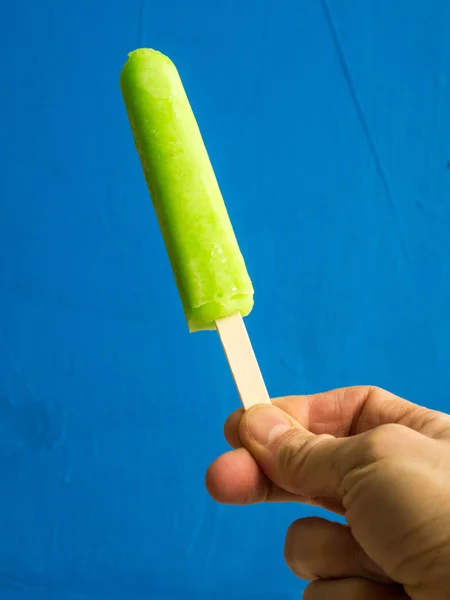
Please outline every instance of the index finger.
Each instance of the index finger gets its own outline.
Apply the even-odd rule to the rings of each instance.
[[[403,425],[435,439],[445,438],[450,439],[450,416],[415,404],[378,387],[370,386],[355,386],[346,388],[341,388],[322,393],[306,396],[290,396],[276,399],[272,402],[313,434],[328,434],[337,437],[347,437],[368,431],[382,425],[391,423]],[[225,438],[234,449],[242,446],[239,434],[239,424],[244,411],[240,409],[231,414],[224,426]]]

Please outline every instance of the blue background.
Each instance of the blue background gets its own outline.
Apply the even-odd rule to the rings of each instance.
[[[239,402],[218,341],[213,333],[189,335],[133,143],[119,89],[119,73],[129,50],[151,45],[170,55],[180,70],[214,164],[256,291],[256,306],[247,324],[271,394],[304,393],[355,383],[375,383],[428,406],[449,410],[450,282],[450,168],[450,3],[446,0],[302,0],[226,0],[116,1],[3,0],[0,4],[0,596],[4,600],[79,599],[193,599],[220,598],[278,600],[300,597],[303,586],[285,568],[281,548],[288,523],[312,510],[299,506],[223,507],[208,498],[203,481],[207,464],[226,447],[222,437],[222,421]]]

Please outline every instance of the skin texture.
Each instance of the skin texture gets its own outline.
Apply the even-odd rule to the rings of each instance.
[[[320,518],[307,518],[296,521],[287,532],[285,550],[286,563],[298,577],[312,582],[305,591],[305,600],[376,600],[381,599],[450,600],[450,416],[411,403],[379,388],[369,387],[353,387],[310,396],[287,397],[272,401],[274,406],[256,406],[245,413],[239,410],[230,415],[225,425],[225,437],[234,450],[217,458],[207,471],[206,484],[211,496],[221,503],[240,504],[293,501],[321,506],[346,517],[347,526]]]

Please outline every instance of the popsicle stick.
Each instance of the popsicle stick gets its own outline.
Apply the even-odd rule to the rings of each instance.
[[[245,409],[247,409],[254,405],[263,403],[270,404],[270,399],[255,355],[241,314],[236,314],[216,321],[216,327],[228,362],[242,403]]]

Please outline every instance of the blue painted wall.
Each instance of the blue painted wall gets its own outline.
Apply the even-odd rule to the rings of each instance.
[[[450,3],[446,0],[324,0],[320,1],[100,0],[57,1],[4,0],[0,5],[0,594],[2,600],[148,599],[219,598],[278,600],[299,597],[302,587],[282,563],[284,531],[292,520],[311,511],[300,506],[223,507],[212,503],[203,487],[206,465],[225,448],[221,423],[239,403],[216,336],[210,332],[189,336],[133,144],[117,82],[128,51],[140,46],[154,46],[172,57],[181,72],[205,138],[256,289],[256,306],[247,323],[272,395],[318,391],[347,384],[374,383],[432,407],[450,411],[450,168]]]

